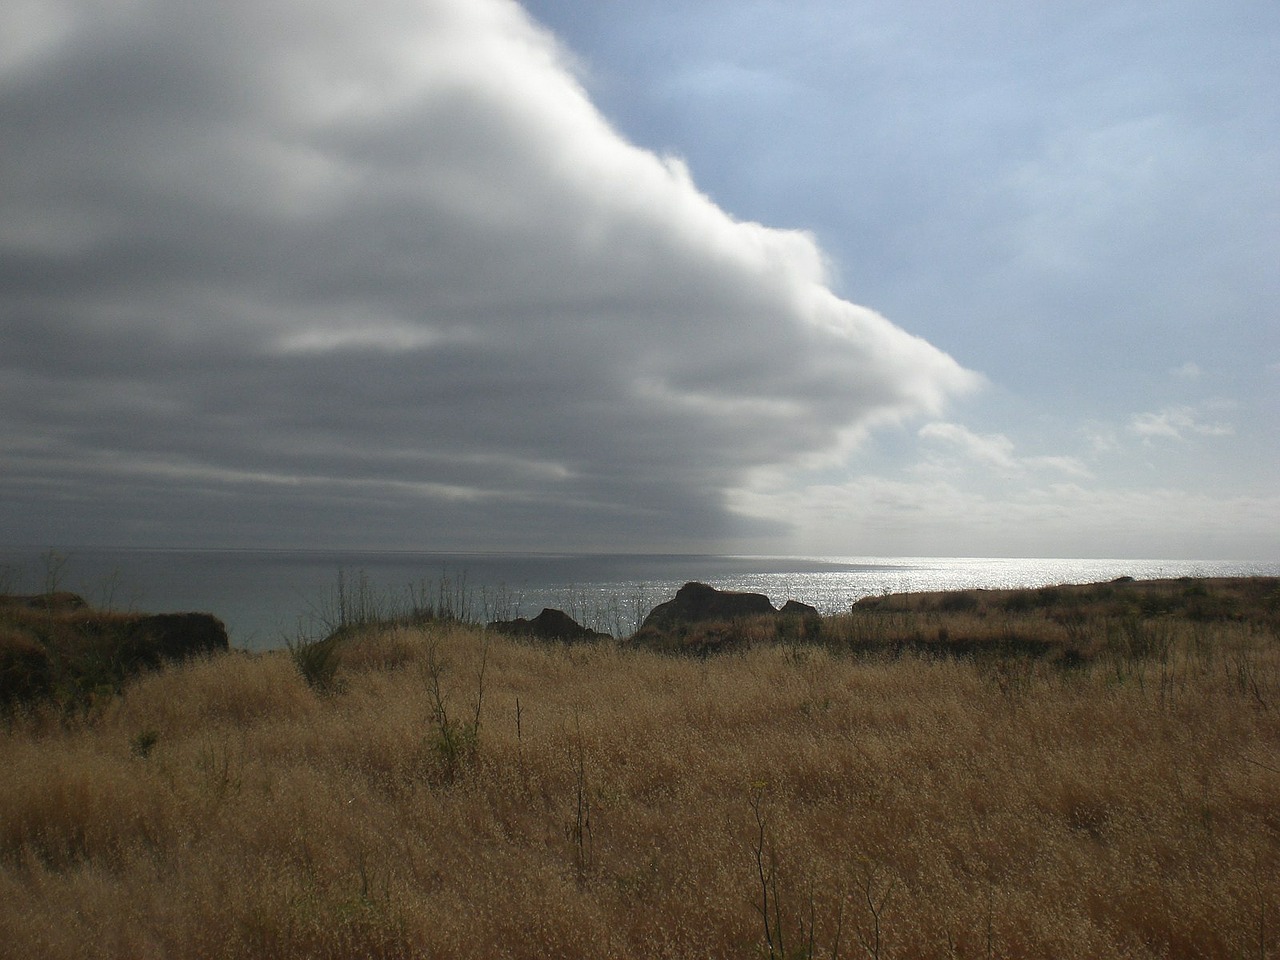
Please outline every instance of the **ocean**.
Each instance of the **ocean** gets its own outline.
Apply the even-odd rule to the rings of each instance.
[[[886,592],[1026,587],[1103,581],[1126,575],[1141,579],[1178,577],[1280,575],[1280,562],[1099,559],[893,557],[790,557],[628,554],[512,554],[256,550],[60,549],[0,548],[0,593],[37,593],[51,587],[74,591],[98,607],[151,612],[212,612],[226,623],[233,646],[253,650],[278,648],[294,638],[316,635],[336,619],[340,602],[362,601],[387,610],[403,610],[413,602],[446,602],[469,619],[485,621],[535,615],[544,607],[557,607],[592,628],[620,635],[631,633],[652,607],[668,599],[686,581],[699,580],[719,588],[764,593],[777,605],[794,598],[827,613],[843,611],[859,598]]]

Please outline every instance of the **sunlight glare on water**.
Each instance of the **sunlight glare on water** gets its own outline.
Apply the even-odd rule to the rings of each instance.
[[[81,550],[51,551],[0,549],[0,592],[38,592],[50,585],[79,592],[94,606],[153,612],[201,611],[214,613],[227,624],[234,645],[252,649],[276,648],[301,632],[320,630],[340,576],[349,587],[362,582],[393,605],[443,588],[464,601],[468,618],[479,621],[535,616],[544,606],[561,609],[585,625],[620,636],[633,632],[652,607],[667,600],[687,581],[702,581],[720,589],[764,593],[777,607],[793,598],[827,613],[842,612],[861,597],[886,593],[1010,588],[1107,581],[1123,575],[1141,579],[1214,576],[1280,575],[1280,563],[1247,562],[1093,559],[781,557],[701,555],[554,554],[529,555],[291,551]]]

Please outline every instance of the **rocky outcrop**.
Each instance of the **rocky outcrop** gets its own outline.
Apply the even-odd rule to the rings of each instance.
[[[816,608],[791,599],[779,611],[764,594],[744,592],[722,591],[702,583],[690,582],[680,588],[675,597],[652,610],[633,639],[637,644],[661,649],[702,654],[760,641],[811,639],[817,635],[821,619]]]
[[[222,621],[208,613],[175,613],[142,616],[125,626],[122,647],[126,656],[139,666],[155,667],[167,661],[178,661],[193,657],[226,652],[229,648],[228,634]]]
[[[545,607],[540,614],[532,619],[520,618],[509,621],[498,621],[488,624],[487,629],[510,636],[548,641],[575,642],[593,641],[611,639],[609,635],[586,628],[562,611]]]
[[[756,593],[722,591],[702,583],[690,582],[681,587],[673,599],[654,607],[641,626],[641,631],[669,631],[675,628],[702,622],[733,620],[753,616],[776,614],[777,610],[766,596]]]
[[[229,650],[229,639],[224,623],[208,613],[132,614],[93,610],[75,594],[45,594],[30,596],[0,596],[0,707],[50,697],[72,703],[108,690],[119,690],[127,679],[144,670],[193,657],[220,653]]]
[[[821,615],[816,608],[790,598],[784,605],[779,612],[782,616],[811,617],[817,618]]]

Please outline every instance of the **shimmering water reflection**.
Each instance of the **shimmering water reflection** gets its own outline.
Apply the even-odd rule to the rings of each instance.
[[[287,639],[318,628],[329,614],[340,575],[349,589],[361,582],[391,606],[445,590],[475,620],[535,615],[545,606],[560,608],[587,625],[616,634],[630,633],[653,606],[671,597],[683,583],[696,579],[720,588],[764,593],[777,605],[794,598],[828,613],[842,611],[861,597],[887,592],[1026,587],[1104,581],[1127,575],[1138,579],[1213,576],[1280,575],[1280,562],[1242,562],[1106,559],[805,557],[766,557],[699,555],[413,553],[409,552],[106,550],[0,549],[0,592],[37,592],[53,581],[98,605],[158,612],[196,610],[211,612],[225,620],[235,645],[256,650],[280,646]]]

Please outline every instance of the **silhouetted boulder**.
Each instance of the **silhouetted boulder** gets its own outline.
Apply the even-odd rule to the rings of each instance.
[[[681,587],[673,599],[654,607],[641,626],[641,632],[654,631],[665,632],[681,626],[712,621],[725,621],[754,616],[776,614],[777,610],[766,596],[756,593],[721,591],[702,583],[690,582]]]
[[[702,583],[690,582],[681,587],[673,599],[655,607],[632,638],[633,643],[655,649],[702,656],[755,643],[807,641],[816,639],[820,633],[821,617],[816,608],[791,599],[779,610],[762,594],[719,590]]]
[[[217,618],[207,613],[175,613],[142,616],[126,625],[124,647],[127,654],[137,666],[158,666],[165,661],[179,661],[195,656],[201,656],[225,652],[230,648],[225,625]]]
[[[816,641],[821,633],[821,616],[817,609],[807,604],[794,600],[788,600],[778,613],[777,632],[780,639],[799,641]]]
[[[806,618],[820,618],[820,613],[816,608],[798,601],[791,599],[786,602],[779,612],[780,615],[791,616],[796,616]]]
[[[487,629],[511,636],[551,641],[577,642],[610,639],[609,635],[592,630],[581,625],[562,611],[545,607],[540,614],[533,619],[519,618],[509,621],[497,621],[489,624]]]

